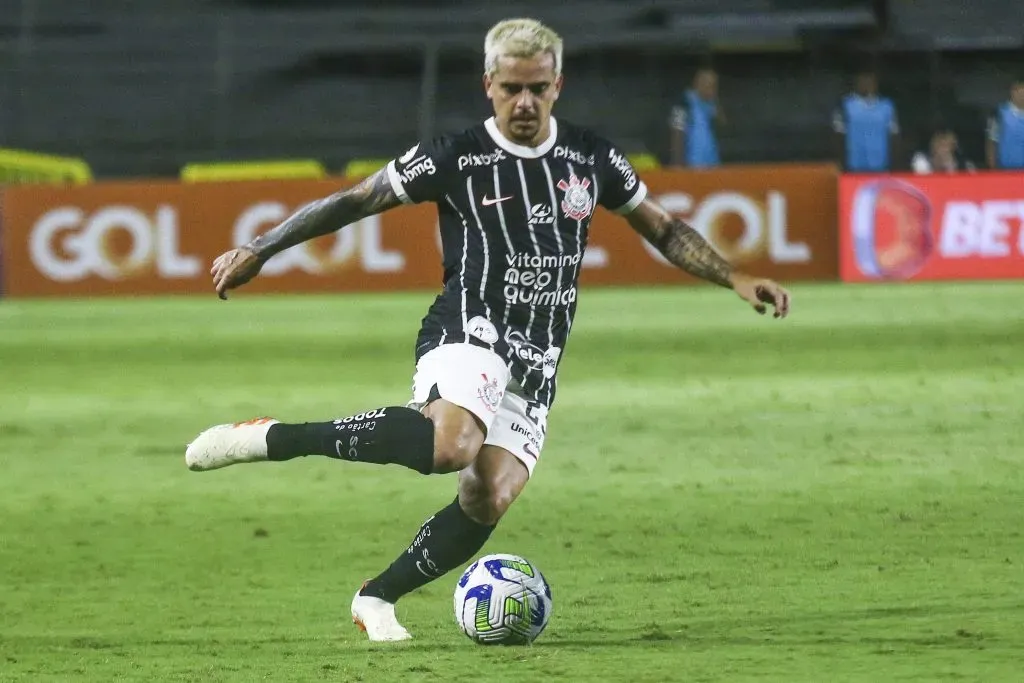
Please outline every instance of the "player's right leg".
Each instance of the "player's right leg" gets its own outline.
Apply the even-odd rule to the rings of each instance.
[[[266,418],[215,426],[199,434],[186,448],[186,465],[193,471],[214,470],[238,463],[283,461],[310,455],[320,455],[336,459],[377,464],[399,464],[424,474],[455,472],[472,462],[481,447],[509,379],[507,367],[489,350],[467,344],[442,345],[425,355],[417,366],[415,407],[394,406],[374,409],[329,422],[289,424]],[[431,403],[431,411],[422,412],[417,408]],[[484,372],[471,371],[467,368],[486,368]],[[451,403],[441,397],[451,397]]]

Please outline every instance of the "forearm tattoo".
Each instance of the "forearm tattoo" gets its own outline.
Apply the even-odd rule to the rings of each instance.
[[[276,227],[256,238],[246,246],[264,260],[293,246],[317,237],[328,234],[368,216],[383,212],[401,203],[391,187],[386,171],[382,169],[353,187],[338,192],[305,206]]]
[[[674,219],[663,225],[661,232],[652,242],[669,261],[686,272],[703,279],[725,287],[731,286],[730,279],[732,268],[696,230],[678,219]]]

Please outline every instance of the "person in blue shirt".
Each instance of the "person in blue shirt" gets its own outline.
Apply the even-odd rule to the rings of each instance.
[[[1016,80],[1011,86],[1009,100],[998,107],[989,120],[987,148],[987,162],[991,169],[1024,169],[1024,77]]]
[[[843,97],[833,115],[833,128],[837,136],[840,163],[849,172],[881,172],[890,170],[894,166],[893,159],[898,158],[899,138],[900,130],[895,106],[890,99],[878,94],[878,78],[874,71],[866,70],[857,74],[854,92]]]
[[[720,161],[716,131],[717,127],[726,121],[718,100],[718,76],[712,68],[701,68],[695,75],[692,88],[687,90],[672,109],[670,122],[671,144],[670,165],[682,165],[694,168],[704,168],[718,166]]]

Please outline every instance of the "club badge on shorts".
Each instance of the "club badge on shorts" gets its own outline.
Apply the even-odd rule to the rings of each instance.
[[[498,387],[498,379],[488,379],[487,375],[482,372],[481,376],[485,382],[478,391],[478,396],[487,409],[495,414],[502,399],[502,389]]]
[[[557,187],[565,193],[564,197],[561,203],[561,207],[567,218],[574,220],[581,220],[589,216],[592,210],[592,198],[588,189],[591,183],[589,179],[580,179],[574,174],[570,174],[569,180],[559,180]]]

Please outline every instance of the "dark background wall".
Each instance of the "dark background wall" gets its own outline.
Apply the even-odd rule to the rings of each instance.
[[[883,91],[895,99],[911,146],[922,143],[937,122],[957,127],[967,156],[981,159],[986,113],[1005,97],[1011,78],[1024,72],[1024,26],[1013,4],[999,0],[837,0],[813,2],[786,0],[513,1],[508,3],[398,0],[355,2],[320,0],[179,1],[107,0],[0,0],[0,145],[86,157],[100,176],[174,175],[188,161],[314,156],[337,170],[354,157],[387,157],[406,148],[420,135],[461,128],[488,115],[480,84],[483,34],[493,22],[507,16],[533,16],[550,22],[565,37],[567,87],[557,115],[596,127],[627,149],[666,156],[668,109],[701,63],[712,63],[721,73],[721,98],[733,124],[721,136],[725,162],[816,160],[831,156],[830,110],[849,85],[851,71],[868,62],[879,67]]]

